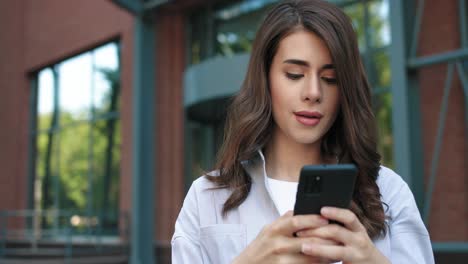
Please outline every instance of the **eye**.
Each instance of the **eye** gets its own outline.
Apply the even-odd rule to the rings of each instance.
[[[287,72],[286,74],[287,78],[291,79],[292,80],[298,80],[303,77],[305,76],[302,74],[297,74],[289,73]]]
[[[336,84],[337,82],[336,78],[334,78],[322,77],[323,80],[329,84]]]

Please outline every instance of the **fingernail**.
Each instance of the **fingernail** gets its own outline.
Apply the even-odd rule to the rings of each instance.
[[[303,243],[305,244],[302,244],[302,249],[300,250],[304,253],[310,252],[313,248],[312,244],[307,243]]]
[[[321,209],[321,213],[324,214],[330,214],[331,212],[331,208],[327,207],[322,207]]]

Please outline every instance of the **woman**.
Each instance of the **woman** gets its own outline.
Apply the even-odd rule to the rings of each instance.
[[[377,152],[370,90],[359,54],[356,37],[349,19],[340,9],[326,2],[317,0],[292,0],[279,3],[267,15],[255,38],[248,69],[242,88],[229,109],[224,144],[219,154],[217,170],[194,181],[188,193],[176,223],[172,244],[172,263],[329,263],[339,261],[346,263],[434,263],[428,232],[421,219],[412,194],[406,183],[394,172],[380,165],[380,156]],[[334,163],[354,163],[359,171],[350,209],[323,207],[320,215],[292,215],[300,168],[307,164],[330,164]],[[331,220],[341,222],[343,226],[329,223]]]

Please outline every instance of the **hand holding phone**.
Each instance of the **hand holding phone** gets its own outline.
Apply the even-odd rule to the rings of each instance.
[[[356,165],[350,164],[338,164],[336,165],[306,165],[301,170],[300,176],[294,209],[294,215],[303,214],[320,214],[320,210],[323,206],[327,206],[343,208],[349,208],[352,199],[357,171]]]

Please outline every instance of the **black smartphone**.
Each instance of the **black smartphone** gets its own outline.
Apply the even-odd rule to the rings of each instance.
[[[329,206],[343,208],[349,208],[353,194],[357,170],[356,166],[353,164],[338,164],[334,165],[306,165],[301,169],[294,210],[294,215],[303,214],[320,214],[320,209],[324,206]]]

